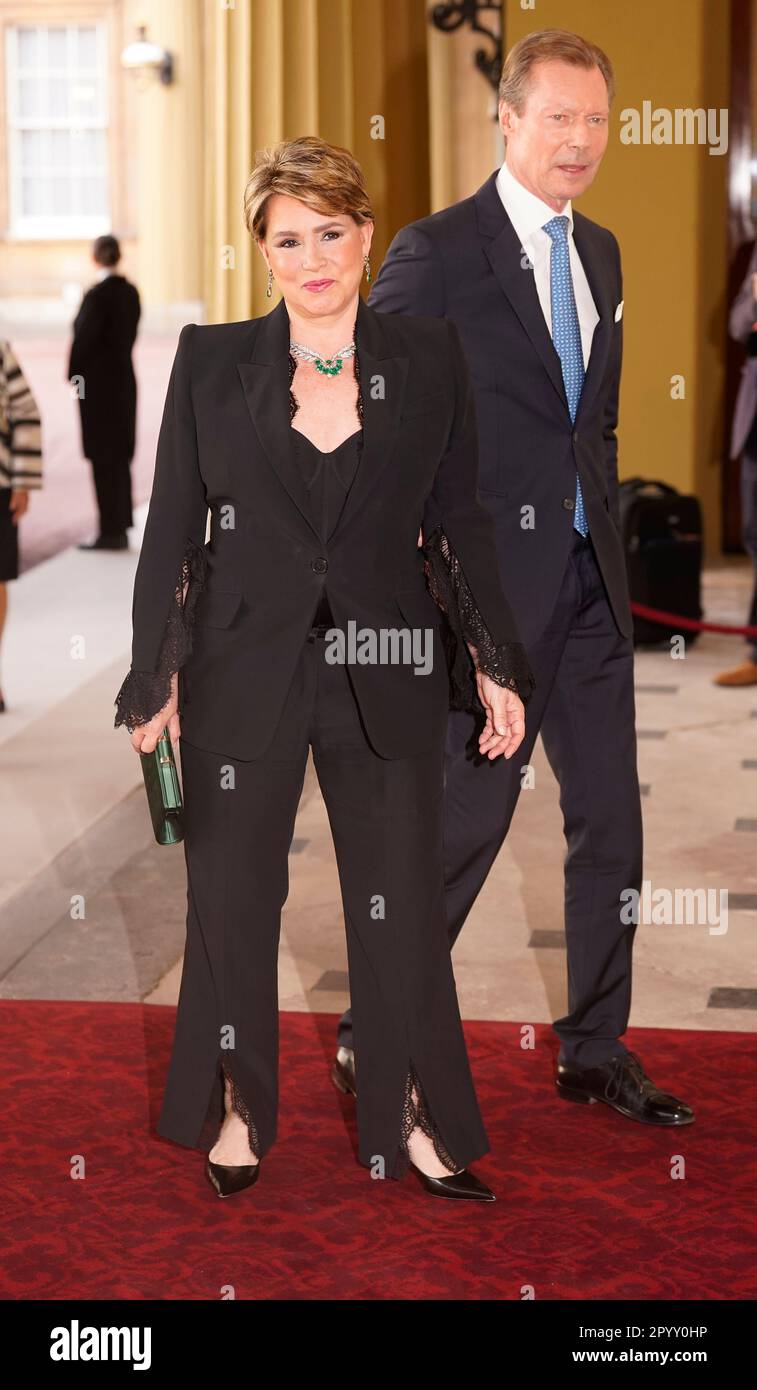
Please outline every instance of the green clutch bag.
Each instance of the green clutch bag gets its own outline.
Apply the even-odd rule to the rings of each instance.
[[[182,813],[183,806],[181,789],[171,740],[166,726],[153,752],[140,755],[148,802],[155,838],[159,844],[168,845],[181,842],[184,837]]]

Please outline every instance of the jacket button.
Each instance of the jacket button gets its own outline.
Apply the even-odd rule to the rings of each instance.
[[[574,510],[575,506],[575,500],[569,497],[565,497],[562,504],[565,510]]]
[[[326,572],[328,568],[328,560],[324,557],[316,557],[311,563],[311,568],[317,573],[322,574]]]
[[[573,441],[574,443],[578,443],[579,439],[579,434],[577,430],[573,432]]]

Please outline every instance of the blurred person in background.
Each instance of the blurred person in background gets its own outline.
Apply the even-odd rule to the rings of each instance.
[[[133,525],[130,463],[135,449],[136,382],[131,355],[141,311],[139,295],[135,286],[116,270],[121,258],[120,244],[112,234],[96,238],[91,256],[99,269],[97,281],[85,294],[74,322],[68,369],[69,382],[75,377],[80,410],[83,454],[91,462],[99,515],[99,533],[93,541],[80,543],[79,549],[128,549],[127,529]]]
[[[41,425],[38,405],[8,341],[0,338],[0,644],[8,611],[7,581],[18,578],[18,522],[29,506],[29,491],[42,487]],[[0,690],[0,713],[6,709],[4,694]]]
[[[748,272],[731,309],[729,320],[730,336],[748,348],[736,402],[731,437],[731,459],[741,457],[742,544],[752,560],[754,576],[751,604],[746,625],[757,628],[757,331],[757,241],[753,248]],[[757,637],[747,638],[747,651],[741,664],[715,676],[715,683],[722,686],[744,686],[757,684]]]

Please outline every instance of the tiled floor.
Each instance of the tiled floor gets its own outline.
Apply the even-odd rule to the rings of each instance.
[[[11,612],[3,653],[3,683],[10,710],[0,717],[2,884],[0,888],[0,996],[176,1000],[186,899],[183,851],[159,848],[152,839],[138,761],[124,730],[112,730],[114,697],[128,665],[131,587],[137,552],[95,555],[67,549],[30,570],[12,587]],[[678,661],[665,652],[638,652],[637,685],[640,778],[644,788],[645,874],[653,889],[726,888],[730,896],[727,931],[713,931],[710,925],[639,925],[636,938],[632,1024],[752,1030],[757,1022],[757,688],[724,691],[712,685],[712,674],[741,657],[738,640],[706,634]],[[535,757],[535,788],[523,792],[510,835],[454,951],[454,962],[463,1017],[543,1022],[565,1011],[565,955],[561,921],[563,840],[556,787],[539,745]],[[280,1004],[285,1009],[341,1010],[347,1002],[346,959],[335,862],[323,803],[310,765],[297,821],[280,957]],[[704,591],[708,616],[740,622],[746,610],[749,580],[746,564],[736,562],[708,572]]]

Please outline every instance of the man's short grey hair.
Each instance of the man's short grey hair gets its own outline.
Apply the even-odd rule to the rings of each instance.
[[[608,92],[608,103],[612,102],[615,92],[615,81],[612,66],[608,57],[597,45],[568,30],[550,28],[532,32],[516,43],[508,53],[503,66],[498,93],[499,101],[508,103],[519,116],[524,110],[532,70],[538,62],[559,61],[587,69],[598,68],[605,79]]]

